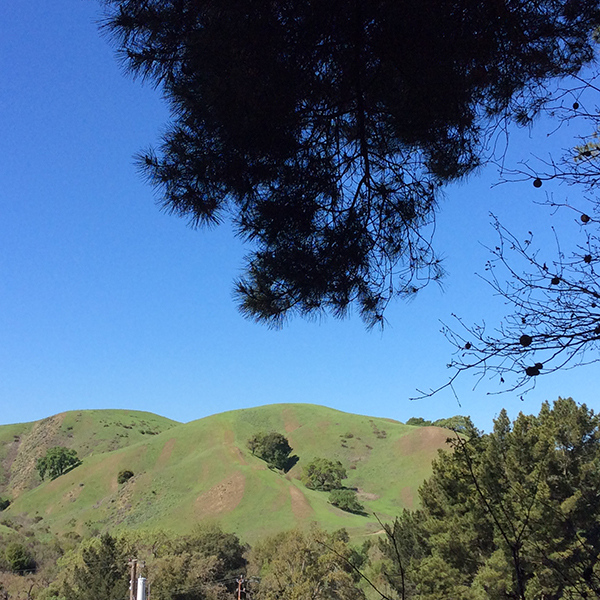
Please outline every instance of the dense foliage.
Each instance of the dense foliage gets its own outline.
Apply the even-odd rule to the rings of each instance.
[[[367,591],[377,587],[389,600],[543,600],[600,598],[600,419],[592,410],[569,399],[560,399],[552,405],[544,404],[537,416],[520,414],[512,423],[502,410],[490,434],[483,434],[466,421],[466,428],[454,437],[452,451],[441,451],[433,466],[433,474],[420,488],[420,509],[403,512],[390,524],[381,523],[386,535],[378,541],[374,535],[359,549],[350,547],[345,532],[326,533],[315,529],[284,532],[259,540],[251,550],[233,533],[224,532],[216,523],[201,523],[181,537],[162,531],[126,531],[83,539],[76,533],[54,538],[39,516],[28,522],[4,519],[0,539],[0,577],[9,600],[63,598],[67,600],[87,600],[92,588],[95,600],[122,600],[127,597],[128,576],[127,559],[134,556],[146,565],[141,573],[150,579],[154,600],[226,600],[236,591],[239,574],[258,577],[245,584],[257,600],[293,599],[363,600]],[[346,510],[358,511],[354,490],[332,489],[332,497],[347,497]]]
[[[206,558],[214,557],[215,561],[214,569],[215,579],[221,580],[227,589],[234,587],[237,576],[245,571],[247,562],[245,556],[247,548],[240,540],[237,535],[223,531],[216,523],[201,523],[196,525],[190,534],[182,538],[181,542],[189,552],[190,548]]]
[[[258,592],[258,600],[277,600],[284,598],[291,600],[364,600],[364,594],[357,586],[350,563],[352,552],[346,541],[335,534],[328,534],[315,528],[307,532],[294,530],[276,535],[257,544],[252,553],[253,568],[262,576]]]
[[[49,449],[44,457],[39,458],[36,462],[36,468],[42,480],[48,475],[50,479],[54,479],[81,464],[76,451],[72,449],[57,446]]]
[[[109,534],[105,534],[84,548],[81,554],[81,565],[74,568],[72,579],[64,584],[62,592],[66,600],[89,600],[93,597],[104,600],[122,600],[128,596],[129,581],[127,576],[128,570],[126,553],[122,542]]]
[[[17,542],[11,542],[6,547],[4,551],[4,557],[11,571],[15,573],[23,574],[27,572],[35,570],[35,561],[33,556],[29,550],[24,544]]]
[[[333,489],[329,495],[329,502],[333,505],[347,512],[356,513],[364,513],[364,507],[358,500],[356,491],[351,489]]]
[[[90,597],[90,590],[95,590],[93,597],[97,600],[122,600],[127,597],[128,579],[128,557],[137,557],[139,565],[138,575],[149,576],[152,587],[152,597],[156,600],[215,600],[229,597],[239,574],[245,572],[246,562],[244,555],[246,548],[234,534],[224,532],[217,524],[202,524],[193,528],[189,534],[182,536],[174,536],[161,531],[135,533],[131,532],[113,536],[108,534],[83,542],[65,568],[62,577],[63,583],[54,589],[68,600],[85,600]]]
[[[420,490],[422,509],[414,513],[404,512],[388,530],[388,538],[383,547],[390,561],[388,576],[402,598],[430,599],[448,597],[478,600],[490,598],[583,598],[600,596],[600,460],[600,419],[584,405],[579,407],[573,400],[560,399],[552,406],[544,404],[538,416],[519,415],[512,424],[503,410],[496,420],[493,432],[487,435],[472,429],[456,439],[453,453],[442,453],[434,465],[433,475]]]
[[[286,437],[277,432],[268,432],[270,433],[259,432],[251,437],[246,443],[251,452],[266,462],[270,467],[282,470],[287,470],[292,450]]]
[[[158,152],[149,151],[140,156],[140,165],[160,193],[165,207],[197,224],[215,224],[230,214],[241,237],[253,244],[245,274],[237,284],[237,294],[244,314],[277,325],[290,313],[311,314],[324,308],[343,316],[354,302],[368,325],[378,323],[391,297],[413,293],[428,279],[442,274],[428,233],[440,187],[474,170],[481,163],[491,130],[510,119],[527,124],[548,95],[548,80],[574,73],[594,56],[590,35],[599,22],[597,0],[546,0],[519,2],[467,0],[287,1],[244,0],[222,3],[199,0],[104,0],[107,10],[106,24],[128,69],[160,86],[171,105],[172,119]]]
[[[315,458],[304,467],[303,472],[303,481],[306,487],[322,491],[329,491],[343,487],[342,480],[347,478],[346,470],[342,465],[340,461],[333,461],[323,458]]]
[[[124,483],[133,477],[134,477],[134,475],[133,471],[125,469],[118,472],[117,481],[120,485]]]

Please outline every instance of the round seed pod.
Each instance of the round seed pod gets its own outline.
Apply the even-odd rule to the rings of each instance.
[[[532,337],[526,334],[524,334],[519,338],[519,342],[523,347],[527,347],[533,342]]]

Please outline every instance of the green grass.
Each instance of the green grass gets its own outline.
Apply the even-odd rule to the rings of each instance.
[[[407,426],[390,420],[366,417],[308,404],[282,404],[227,412],[181,425],[151,414],[132,411],[86,411],[67,413],[46,424],[47,429],[67,446],[76,448],[83,459],[83,465],[55,480],[24,489],[14,497],[12,505],[2,515],[42,514],[45,524],[58,533],[74,530],[81,534],[121,528],[165,528],[184,534],[198,520],[213,519],[250,542],[267,534],[316,522],[328,530],[346,527],[353,536],[365,536],[380,529],[372,513],[391,519],[404,508],[414,506],[418,487],[431,471],[431,461],[449,433],[445,430]],[[301,482],[302,466],[318,456],[341,461],[348,471],[347,486],[357,488],[368,516],[347,514],[327,503],[328,494],[306,489]],[[246,441],[255,432],[276,430],[287,436],[300,462],[286,475],[272,471],[246,449]],[[117,485],[117,473],[123,469],[133,470],[135,477],[121,485]],[[14,432],[0,428],[0,453]],[[23,437],[32,436],[41,425],[33,423],[23,430]]]

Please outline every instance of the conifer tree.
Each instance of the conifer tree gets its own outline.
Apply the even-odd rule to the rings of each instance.
[[[597,0],[541,0],[534,2],[463,0],[308,0],[296,1],[238,0],[227,2],[200,0],[104,0],[107,10],[106,27],[128,69],[160,87],[171,105],[172,121],[158,149],[141,153],[139,164],[160,195],[164,207],[198,225],[213,225],[228,217],[252,249],[235,291],[244,315],[277,326],[290,314],[310,315],[326,309],[341,317],[355,304],[367,325],[379,324],[390,298],[413,294],[424,282],[443,274],[429,237],[440,187],[473,171],[485,158],[485,146],[495,128],[511,120],[528,124],[550,94],[549,80],[574,73],[593,58],[591,34],[600,21]]]

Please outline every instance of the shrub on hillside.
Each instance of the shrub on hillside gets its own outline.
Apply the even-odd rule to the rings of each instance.
[[[333,505],[347,512],[356,513],[364,513],[364,506],[358,501],[356,492],[354,490],[346,489],[336,489],[331,491],[329,498],[329,502]]]
[[[119,484],[123,484],[134,476],[134,473],[130,470],[121,470],[118,474],[117,480]]]
[[[10,505],[10,501],[7,499],[0,498],[0,511],[2,511],[6,509]]]
[[[425,420],[424,418],[420,417],[411,417],[406,421],[406,425],[415,426],[431,426],[433,423],[429,420]]]
[[[6,547],[4,554],[6,562],[13,573],[24,574],[35,569],[35,561],[31,553],[24,545],[17,542],[11,542]]]

